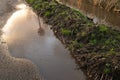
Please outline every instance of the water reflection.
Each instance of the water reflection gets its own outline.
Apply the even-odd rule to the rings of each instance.
[[[82,71],[80,70],[75,70],[76,66],[75,62],[74,61],[70,56],[69,53],[64,47],[59,40],[57,40],[53,33],[50,29],[50,26],[45,24],[44,24],[42,19],[40,19],[42,27],[40,28],[44,29],[44,35],[40,36],[39,37],[38,30],[39,26],[40,26],[38,22],[38,18],[35,14],[30,8],[26,7],[26,9],[24,5],[21,7],[23,8],[19,7],[21,9],[19,10],[14,13],[13,14],[7,22],[3,29],[4,33],[3,37],[6,41],[8,45],[10,52],[12,56],[25,58],[29,59],[35,63],[39,68],[40,70],[47,80],[85,80],[85,77]]]

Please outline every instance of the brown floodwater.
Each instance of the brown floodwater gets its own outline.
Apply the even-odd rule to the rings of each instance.
[[[38,34],[39,25],[38,20],[38,18],[34,12],[28,7],[24,4],[21,4],[16,6],[17,11],[16,11],[12,14],[3,28],[4,29],[2,29],[4,33],[2,37],[4,38],[8,45],[9,50],[12,56],[19,58],[25,58],[31,60],[34,64],[38,66],[39,69],[42,74],[46,79],[47,80],[86,80],[86,78],[84,74],[81,70],[77,70],[77,66],[75,63],[74,59],[70,56],[70,52],[66,49],[65,48],[61,42],[54,36],[53,31],[49,28],[52,27],[52,26],[45,24],[43,20],[40,17],[41,26],[43,30],[44,34],[42,32],[42,35]]]
[[[105,24],[116,29],[119,29],[120,31],[120,13],[114,12],[109,12],[99,7],[95,6],[94,6],[87,1],[89,0],[58,0],[60,1],[67,5],[71,7],[71,5],[74,9],[75,8],[79,10],[84,14],[90,18],[93,19],[94,23],[99,24]]]

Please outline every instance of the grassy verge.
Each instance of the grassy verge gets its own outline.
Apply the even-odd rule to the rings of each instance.
[[[70,8],[58,3],[54,0],[26,0],[33,8],[39,16],[43,17],[46,23],[51,25],[53,26],[52,28],[54,32],[54,33],[62,42],[71,52],[72,55],[75,59],[78,65],[83,69],[90,80],[120,80],[120,38],[120,31],[115,30],[102,24],[100,25],[96,25],[88,18],[82,14],[80,12]]]

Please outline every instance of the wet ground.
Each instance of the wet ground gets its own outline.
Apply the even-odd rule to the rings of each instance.
[[[6,22],[7,20],[14,11],[14,9],[15,11],[14,6],[17,4],[22,2],[22,0],[21,1],[13,0],[0,0],[0,34],[1,32],[0,37],[0,80],[32,80],[30,79],[35,80],[43,80],[40,74],[39,73],[39,72],[36,66],[30,61],[26,59],[12,57],[9,52],[8,49],[8,47],[6,43],[3,39],[2,37],[1,39],[2,31],[1,29]]]
[[[3,27],[3,26],[6,22],[9,17],[13,12],[15,9],[14,10],[15,5],[23,2],[23,0],[0,0],[0,28]]]
[[[41,36],[38,32],[39,26],[38,18],[34,12],[28,7],[23,4],[17,6],[16,7],[18,10],[11,15],[13,16],[10,17],[5,25],[2,30],[4,31],[3,37],[7,43],[11,55],[18,58],[25,58],[30,60],[35,64],[36,64],[39,69],[40,73],[48,80],[84,80],[86,79],[85,76],[81,70],[78,70],[76,69],[77,67],[75,63],[74,59],[72,59],[70,55],[68,50],[66,49],[65,48],[59,40],[55,37],[53,33],[50,29],[51,26],[44,24],[43,20],[41,18],[40,20],[42,27],[42,29],[44,29],[45,34]]]

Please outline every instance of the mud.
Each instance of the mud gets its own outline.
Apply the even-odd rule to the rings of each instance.
[[[0,30],[1,30],[0,33],[1,33],[0,38],[0,80],[43,80],[42,77],[39,72],[38,68],[30,61],[26,59],[12,57],[9,52],[8,49],[8,47],[6,43],[3,39],[2,37],[1,39],[2,31],[1,29]],[[20,0],[22,1],[12,0],[0,0],[0,28],[1,28],[3,27],[7,21],[7,20],[11,14],[15,11],[15,5],[24,1]]]

